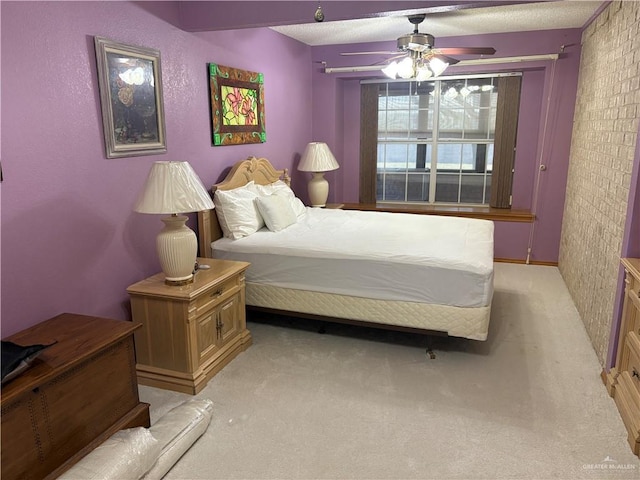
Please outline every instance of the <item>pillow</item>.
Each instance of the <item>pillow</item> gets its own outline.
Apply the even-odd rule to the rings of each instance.
[[[281,180],[277,181],[267,185],[260,185],[256,184],[251,187],[259,196],[266,196],[275,194],[283,196],[288,199],[297,217],[303,216],[306,212],[306,208],[304,204],[300,199],[296,197],[293,191],[286,183]]]
[[[4,384],[17,376],[25,370],[30,367],[32,362],[47,348],[54,344],[46,345],[38,344],[26,346],[21,346],[9,341],[1,341],[1,383]]]
[[[269,230],[276,232],[284,229],[297,222],[297,217],[288,199],[280,195],[274,194],[267,196],[260,196],[255,199],[256,204]]]
[[[264,222],[253,200],[259,195],[252,188],[254,182],[250,182],[245,186],[226,191],[218,190],[215,191],[213,200],[216,214],[225,237],[233,239],[238,239],[252,234],[264,226]]]

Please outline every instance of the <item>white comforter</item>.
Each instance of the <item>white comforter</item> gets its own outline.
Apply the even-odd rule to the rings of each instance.
[[[236,240],[222,239],[212,242],[213,257],[248,261],[252,264],[246,274],[246,282],[385,300],[396,300],[465,307],[490,306],[493,290],[493,222],[453,217],[328,209],[307,208],[306,214],[301,217],[298,222],[279,232],[271,232],[265,228],[247,237]]]

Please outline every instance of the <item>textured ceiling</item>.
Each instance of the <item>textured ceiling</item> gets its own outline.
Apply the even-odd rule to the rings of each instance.
[[[428,13],[424,22],[419,25],[419,31],[440,37],[571,28],[580,28],[588,21],[602,4],[603,1],[563,0],[474,8],[469,8],[433,13]],[[413,28],[403,11],[396,15],[338,21],[327,21],[331,15],[331,2],[320,2],[325,15],[325,22],[270,27],[280,33],[312,46],[387,41],[394,40],[400,36],[412,32]]]

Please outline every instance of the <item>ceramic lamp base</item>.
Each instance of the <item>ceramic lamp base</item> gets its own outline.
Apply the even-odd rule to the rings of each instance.
[[[163,218],[162,220],[165,226],[160,232],[157,237],[156,244],[161,267],[165,275],[165,283],[169,285],[184,285],[193,281],[193,272],[195,268],[197,253],[197,239],[195,233],[189,228],[185,224],[188,219],[187,216],[180,215]]]
[[[312,177],[308,184],[308,191],[311,207],[324,207],[328,198],[329,188],[329,183],[324,177],[324,172],[314,172]]]

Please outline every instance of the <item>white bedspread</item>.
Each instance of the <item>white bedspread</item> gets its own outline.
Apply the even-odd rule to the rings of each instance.
[[[246,274],[246,282],[385,300],[395,300],[465,307],[490,306],[493,290],[493,225],[492,221],[440,216],[311,208],[307,208],[307,213],[295,224],[277,233],[263,229],[247,237],[236,240],[224,238],[211,243],[214,258],[242,260],[252,263]]]

